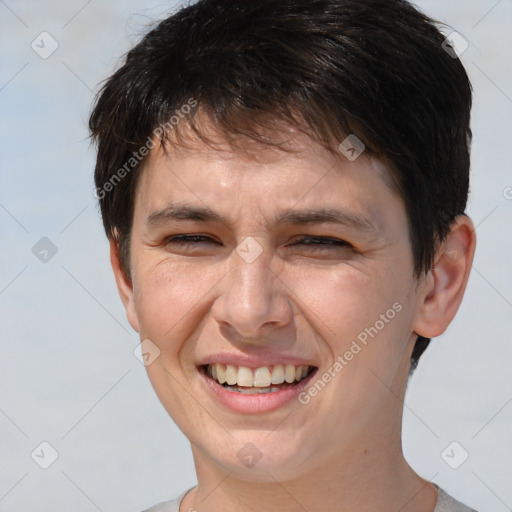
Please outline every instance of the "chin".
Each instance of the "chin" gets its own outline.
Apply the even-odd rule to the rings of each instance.
[[[309,448],[295,438],[295,442],[291,442],[289,433],[284,433],[282,443],[278,432],[271,433],[267,431],[250,431],[232,431],[232,437],[227,434],[222,442],[215,442],[212,447],[211,440],[201,443],[194,443],[203,447],[210,459],[222,470],[233,474],[232,476],[242,480],[260,483],[290,480],[302,475],[308,465],[308,460],[312,462],[312,457],[307,454]]]

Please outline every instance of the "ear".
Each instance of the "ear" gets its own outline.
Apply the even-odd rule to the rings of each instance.
[[[118,290],[120,296],[126,311],[127,318],[130,324],[135,331],[139,332],[139,324],[134,302],[133,286],[130,279],[126,274],[122,267],[119,252],[119,245],[117,241],[111,238],[110,243],[110,259]]]
[[[460,215],[455,220],[448,235],[437,251],[434,266],[420,286],[419,299],[414,321],[414,331],[423,337],[430,338],[438,336],[445,331],[453,319],[462,301],[472,265],[476,244],[475,230],[472,221],[465,215]]]

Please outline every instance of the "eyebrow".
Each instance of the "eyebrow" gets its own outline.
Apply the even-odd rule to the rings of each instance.
[[[378,232],[377,228],[367,217],[350,212],[331,208],[313,208],[315,209],[293,210],[288,210],[281,213],[273,220],[272,225],[276,226],[281,225],[303,225],[329,223],[342,225],[369,234],[374,234]],[[151,227],[161,225],[174,220],[182,221],[213,222],[229,225],[229,221],[216,213],[207,207],[181,203],[170,205],[163,209],[152,212],[146,220],[146,224]]]

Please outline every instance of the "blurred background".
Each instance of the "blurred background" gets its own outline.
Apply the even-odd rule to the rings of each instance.
[[[87,121],[97,85],[119,65],[121,57],[155,21],[176,10],[176,2],[120,0],[0,0],[1,43],[0,98],[0,227],[0,511],[138,512],[157,502],[169,500],[196,482],[188,441],[168,417],[153,392],[137,353],[138,336],[128,326],[109,266],[108,248],[93,192],[94,154],[88,140]],[[460,312],[446,333],[432,343],[410,383],[405,402],[404,454],[417,472],[481,512],[512,511],[512,381],[510,377],[512,313],[512,177],[510,157],[512,134],[512,0],[424,0],[417,2],[421,9],[461,34],[461,56],[474,86],[472,184],[469,212],[477,227],[478,246],[473,271]]]

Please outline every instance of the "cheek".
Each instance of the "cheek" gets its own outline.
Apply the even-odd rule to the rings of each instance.
[[[357,270],[347,265],[339,267],[335,270],[315,269],[289,280],[295,284],[293,289],[304,314],[310,318],[310,323],[329,339],[338,340],[342,342],[366,327],[369,322],[373,323],[377,320],[382,309],[389,302],[391,307],[393,291],[386,288],[385,283],[380,279],[373,278],[371,274]]]
[[[336,421],[340,422],[352,417],[366,418],[366,411],[381,407],[389,393],[389,388],[401,364],[410,335],[412,310],[407,290],[409,283],[388,277],[383,268],[371,273],[364,273],[347,268],[333,273],[326,278],[320,278],[317,274],[301,284],[301,295],[305,303],[313,306],[304,310],[309,316],[307,320],[322,336],[322,340],[329,353],[329,360],[323,374],[333,385],[328,384],[324,398],[313,404],[313,408],[331,407],[331,403],[343,403],[343,409],[334,414]],[[316,379],[323,379],[320,374]]]
[[[311,271],[292,281],[298,284],[293,288],[302,305],[301,312],[306,317],[305,321],[322,337],[322,341],[333,362],[340,356],[346,361],[348,373],[361,375],[363,369],[372,368],[378,374],[391,372],[399,362],[410,335],[410,315],[407,292],[408,283],[390,275],[385,268],[377,268],[370,272],[365,272],[346,266],[322,275],[321,271]]]
[[[140,325],[141,337],[152,339],[162,350],[177,351],[180,347],[181,343],[193,328],[193,324],[198,315],[207,307],[207,296],[214,283],[214,277],[206,270],[193,265],[178,265],[167,260],[151,261],[149,257],[147,262],[139,267],[134,277],[134,298]]]

